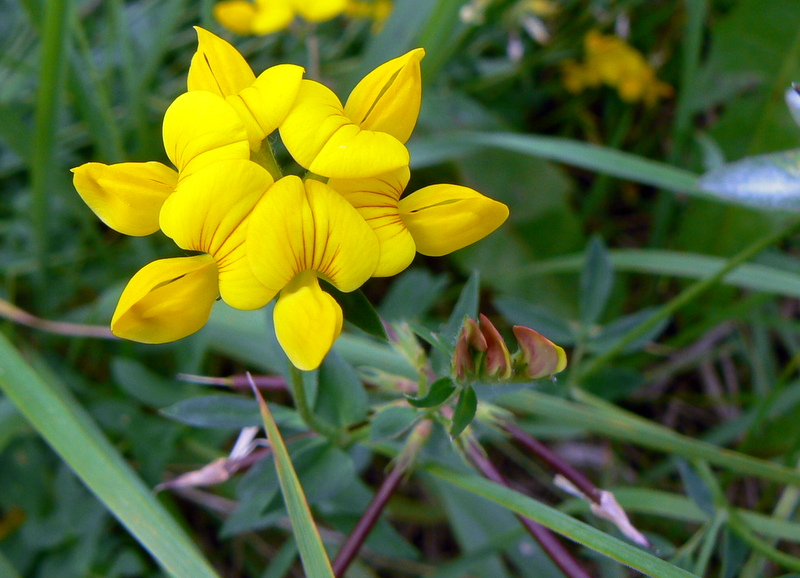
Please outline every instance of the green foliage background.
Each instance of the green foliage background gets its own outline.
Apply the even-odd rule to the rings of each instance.
[[[550,474],[506,440],[476,429],[519,492],[500,491],[468,469],[441,429],[436,429],[416,471],[372,534],[350,576],[562,576],[511,514],[530,516],[575,541],[572,549],[597,577],[631,576],[626,564],[654,576],[777,576],[800,571],[800,522],[794,521],[800,483],[800,384],[798,380],[800,264],[790,203],[771,203],[768,178],[753,170],[753,187],[763,192],[761,208],[728,201],[698,185],[698,175],[745,157],[798,147],[800,132],[784,104],[784,90],[800,76],[800,6],[793,0],[564,0],[545,22],[553,39],[543,46],[525,34],[516,1],[492,1],[480,26],[459,19],[464,0],[397,0],[393,17],[373,36],[369,23],[340,19],[318,26],[321,75],[342,97],[371,68],[415,46],[425,47],[423,109],[410,146],[414,176],[409,191],[434,182],[459,181],[509,205],[512,217],[496,234],[446,259],[420,259],[396,280],[373,280],[364,289],[386,320],[409,320],[439,332],[470,273],[480,273],[480,311],[490,313],[504,333],[515,323],[532,327],[570,350],[571,369],[555,383],[478,389],[478,395],[516,412],[525,429],[569,457],[602,487],[613,490],[633,521],[657,547],[657,553],[636,550],[609,524],[589,514],[587,505],[554,488]],[[227,375],[245,370],[287,375],[286,361],[267,326],[268,312],[243,314],[219,303],[206,329],[178,343],[156,346],[52,334],[4,320],[0,349],[0,576],[287,576],[301,571],[273,461],[266,460],[211,491],[181,495],[151,492],[160,481],[225,455],[239,428],[263,423],[251,396],[176,381],[176,373]],[[184,88],[198,24],[216,31],[210,0],[0,0],[0,297],[44,319],[107,325],[122,286],[142,264],[178,251],[166,237],[125,238],[102,226],[73,190],[69,169],[87,161],[166,160],[159,135],[163,111]],[[382,411],[388,398],[363,387],[364,365],[414,379],[414,370],[400,354],[354,330],[344,335],[322,368],[306,378],[310,406],[338,427],[374,419],[368,440],[347,447],[299,435],[305,428],[285,393],[270,396],[271,407],[327,548],[333,553],[370,501],[397,444],[394,439],[417,415],[414,410]],[[583,36],[593,26],[607,32],[629,21],[631,44],[663,63],[657,74],[676,88],[676,96],[651,108],[623,103],[610,87],[571,96],[561,84],[560,62],[580,57]],[[307,26],[288,33],[234,41],[257,72],[280,61],[307,65]],[[522,57],[508,58],[508,42],[521,42]],[[796,178],[789,198],[800,195]]]

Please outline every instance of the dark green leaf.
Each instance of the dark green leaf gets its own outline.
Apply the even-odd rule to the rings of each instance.
[[[388,340],[382,321],[373,307],[364,294],[360,289],[345,294],[329,284],[325,282],[325,290],[330,293],[341,307],[343,311],[345,320],[367,333],[385,341]]]
[[[166,379],[156,374],[137,361],[129,358],[117,357],[111,361],[112,373],[116,382],[124,391],[144,404],[154,407],[161,407],[176,403],[188,397],[199,388],[190,384]]]
[[[648,308],[617,319],[604,326],[600,332],[591,338],[587,344],[587,349],[595,353],[601,353],[615,344],[617,340],[621,338],[634,328],[646,322],[657,312],[657,308]],[[624,352],[628,353],[640,350],[648,343],[657,338],[669,325],[670,319],[666,318],[662,320],[650,330],[625,347]]]
[[[701,477],[689,464],[686,460],[677,457],[676,462],[678,471],[687,494],[701,510],[707,514],[710,520],[714,517],[716,509],[714,505],[713,496],[711,490]]]
[[[453,439],[459,436],[463,431],[472,421],[475,415],[477,408],[477,397],[473,388],[468,386],[464,389],[460,395],[453,415],[451,428],[449,434]]]
[[[374,443],[381,440],[397,436],[411,427],[411,426],[417,418],[417,411],[411,407],[395,406],[391,406],[382,411],[371,421],[370,432],[370,442]]]
[[[604,243],[600,237],[594,235],[588,243],[585,253],[585,261],[580,280],[580,318],[583,325],[588,328],[597,322],[606,306],[613,283],[613,269]]]
[[[410,269],[398,277],[392,284],[388,292],[381,302],[379,310],[383,318],[391,321],[417,319],[424,315],[434,304],[438,302],[447,284],[448,276],[443,274],[435,276],[425,269]]]
[[[456,388],[451,378],[447,377],[443,377],[435,381],[431,386],[427,394],[421,398],[417,398],[406,396],[409,403],[413,406],[419,408],[430,408],[435,407],[447,401]]]

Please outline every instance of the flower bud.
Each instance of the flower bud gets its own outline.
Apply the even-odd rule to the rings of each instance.
[[[514,326],[513,331],[518,341],[520,350],[515,356],[517,368],[525,373],[528,378],[536,380],[551,376],[564,370],[567,364],[567,358],[564,350],[537,332],[529,328],[521,326]]]
[[[487,375],[493,378],[501,380],[506,380],[510,378],[513,370],[508,347],[499,332],[491,322],[485,315],[480,314],[480,328],[488,347],[486,351],[485,362],[484,368]]]

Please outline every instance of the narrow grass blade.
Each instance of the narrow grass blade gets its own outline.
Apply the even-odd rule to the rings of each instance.
[[[475,494],[490,500],[522,516],[529,518],[570,539],[647,575],[662,578],[685,578],[693,575],[643,550],[604,533],[599,530],[514,490],[504,487],[473,474],[464,474],[439,465],[428,465],[425,469],[431,474]]]
[[[34,427],[92,491],[168,573],[176,576],[213,577],[217,575],[174,519],[170,516],[97,427],[92,419],[65,388],[49,375],[46,380],[30,366],[4,336],[0,333],[0,357],[3,361],[0,373],[0,388],[16,405]]]
[[[573,425],[591,432],[692,459],[701,459],[715,465],[727,468],[739,475],[752,475],[784,484],[800,485],[800,473],[790,468],[755,458],[682,435],[670,429],[616,408],[612,410],[576,403],[538,392],[527,390],[504,395],[497,402],[514,411],[530,415],[538,415],[565,425]]]
[[[479,147],[491,147],[556,161],[606,174],[623,179],[668,190],[693,194],[709,198],[712,196],[697,189],[698,176],[691,172],[666,164],[614,149],[557,137],[497,132],[454,131],[447,134],[424,139],[425,146],[445,147],[454,151],[463,150],[464,154],[475,151]],[[415,144],[423,144],[422,139],[418,139]]]
[[[726,263],[724,258],[691,253],[661,250],[633,249],[608,251],[614,270],[699,279],[707,277]],[[744,263],[724,277],[722,283],[753,290],[788,296],[800,297],[800,273],[756,263]],[[516,274],[523,276],[556,273],[573,273],[581,270],[585,259],[583,253],[539,262],[521,270]]]
[[[335,577],[319,533],[314,521],[303,490],[293,466],[287,449],[276,424],[268,407],[257,389],[253,387],[260,409],[265,428],[272,447],[281,489],[287,508],[306,575],[316,578]]]

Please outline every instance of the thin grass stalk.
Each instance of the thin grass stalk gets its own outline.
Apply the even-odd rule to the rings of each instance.
[[[618,355],[629,345],[666,319],[716,285],[729,273],[759,253],[800,229],[800,222],[794,220],[791,224],[767,235],[757,240],[733,257],[713,274],[691,285],[670,301],[664,305],[653,315],[643,323],[633,328],[603,353],[593,358],[580,368],[580,376],[584,378],[594,373]]]

